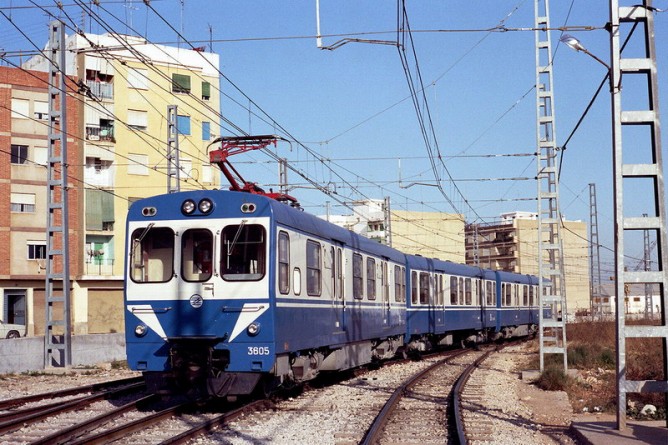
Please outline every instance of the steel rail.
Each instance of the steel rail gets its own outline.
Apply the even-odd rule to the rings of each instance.
[[[392,394],[369,428],[360,442],[361,445],[370,445],[378,442],[386,424],[391,415],[398,405],[399,402],[408,390],[413,386],[423,377],[449,360],[465,353],[470,352],[470,350],[461,350],[449,355],[410,377],[399,387]]]

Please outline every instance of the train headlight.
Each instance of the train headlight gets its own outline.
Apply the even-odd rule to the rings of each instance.
[[[195,210],[196,208],[196,204],[193,200],[189,199],[188,199],[182,203],[181,210],[184,214],[188,215],[192,214]]]
[[[213,204],[211,200],[207,198],[203,198],[205,199],[200,200],[198,206],[200,212],[204,214],[208,214],[213,208]]]
[[[247,331],[250,336],[255,336],[259,334],[260,330],[260,324],[256,322],[253,322],[248,326]]]
[[[146,325],[140,324],[135,327],[135,332],[136,336],[141,337],[142,337],[147,333],[148,329]]]

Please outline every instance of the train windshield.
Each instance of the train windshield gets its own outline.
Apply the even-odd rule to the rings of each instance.
[[[222,233],[221,254],[221,262],[220,267],[223,279],[229,281],[256,281],[262,279],[265,274],[266,266],[266,233],[263,226],[255,224],[247,224],[243,220],[241,224],[225,226]]]
[[[130,276],[133,281],[143,283],[150,283],[165,282],[169,281],[174,274],[174,231],[170,228],[153,228],[152,224],[144,228],[140,228],[134,231],[132,235],[132,240],[130,264]]]

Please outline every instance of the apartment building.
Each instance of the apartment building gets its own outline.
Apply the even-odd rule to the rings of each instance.
[[[137,199],[166,192],[169,187],[182,189],[219,188],[220,182],[216,167],[209,164],[207,151],[210,143],[220,133],[219,60],[215,54],[148,43],[136,37],[113,34],[96,35],[86,34],[67,37],[66,73],[71,77],[73,88],[68,95],[68,121],[70,178],[75,176],[70,194],[70,258],[72,313],[74,334],[118,332],[123,331],[123,278],[125,218],[129,205]],[[0,283],[3,290],[3,320],[13,319],[26,324],[28,335],[44,334],[44,270],[46,205],[45,154],[47,128],[40,121],[48,112],[47,73],[50,62],[38,55],[23,64],[23,70],[2,67],[4,77],[0,84],[0,110],[7,118],[0,119],[0,143],[13,161],[3,165],[0,180],[7,193],[1,195],[12,212],[0,214],[3,219],[0,255],[0,274],[10,282]],[[179,154],[178,183],[176,179],[176,146]],[[16,228],[24,228],[22,235],[15,235]],[[8,311],[23,315],[6,317]],[[18,166],[15,159],[30,166]],[[13,294],[26,295],[22,300]]]
[[[371,200],[354,201],[351,214],[320,216],[331,222],[382,243],[387,243],[391,237],[391,245],[402,252],[461,263],[465,261],[464,230],[465,226],[463,216],[459,214],[453,214],[441,212],[424,212],[397,210],[391,209],[384,200]]]
[[[49,118],[48,113],[49,102],[48,73],[28,71],[10,67],[0,67],[0,152],[5,160],[0,165],[0,235],[0,316],[3,322],[25,326],[20,335],[43,335],[45,314],[44,301],[46,244],[46,214]],[[69,246],[74,252],[84,239],[82,214],[83,204],[82,168],[78,159],[82,159],[82,143],[76,136],[80,121],[79,107],[73,97],[68,97],[67,102],[67,158],[72,161],[68,171],[69,205]],[[74,256],[70,265],[72,272],[82,270],[83,258]]]
[[[483,224],[469,224],[466,228],[466,263],[492,269],[534,275],[538,275],[538,225],[537,214],[530,212],[510,212],[500,215],[499,221]],[[565,220],[561,232],[564,258],[567,311],[571,314],[590,310],[590,287],[587,224],[582,221],[569,221]]]

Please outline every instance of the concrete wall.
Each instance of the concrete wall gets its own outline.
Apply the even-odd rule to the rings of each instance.
[[[125,336],[121,332],[112,334],[78,335],[72,337],[72,366],[92,366],[99,363],[115,361],[121,361],[126,359],[125,346]],[[0,340],[0,374],[19,373],[44,370],[44,336]]]

